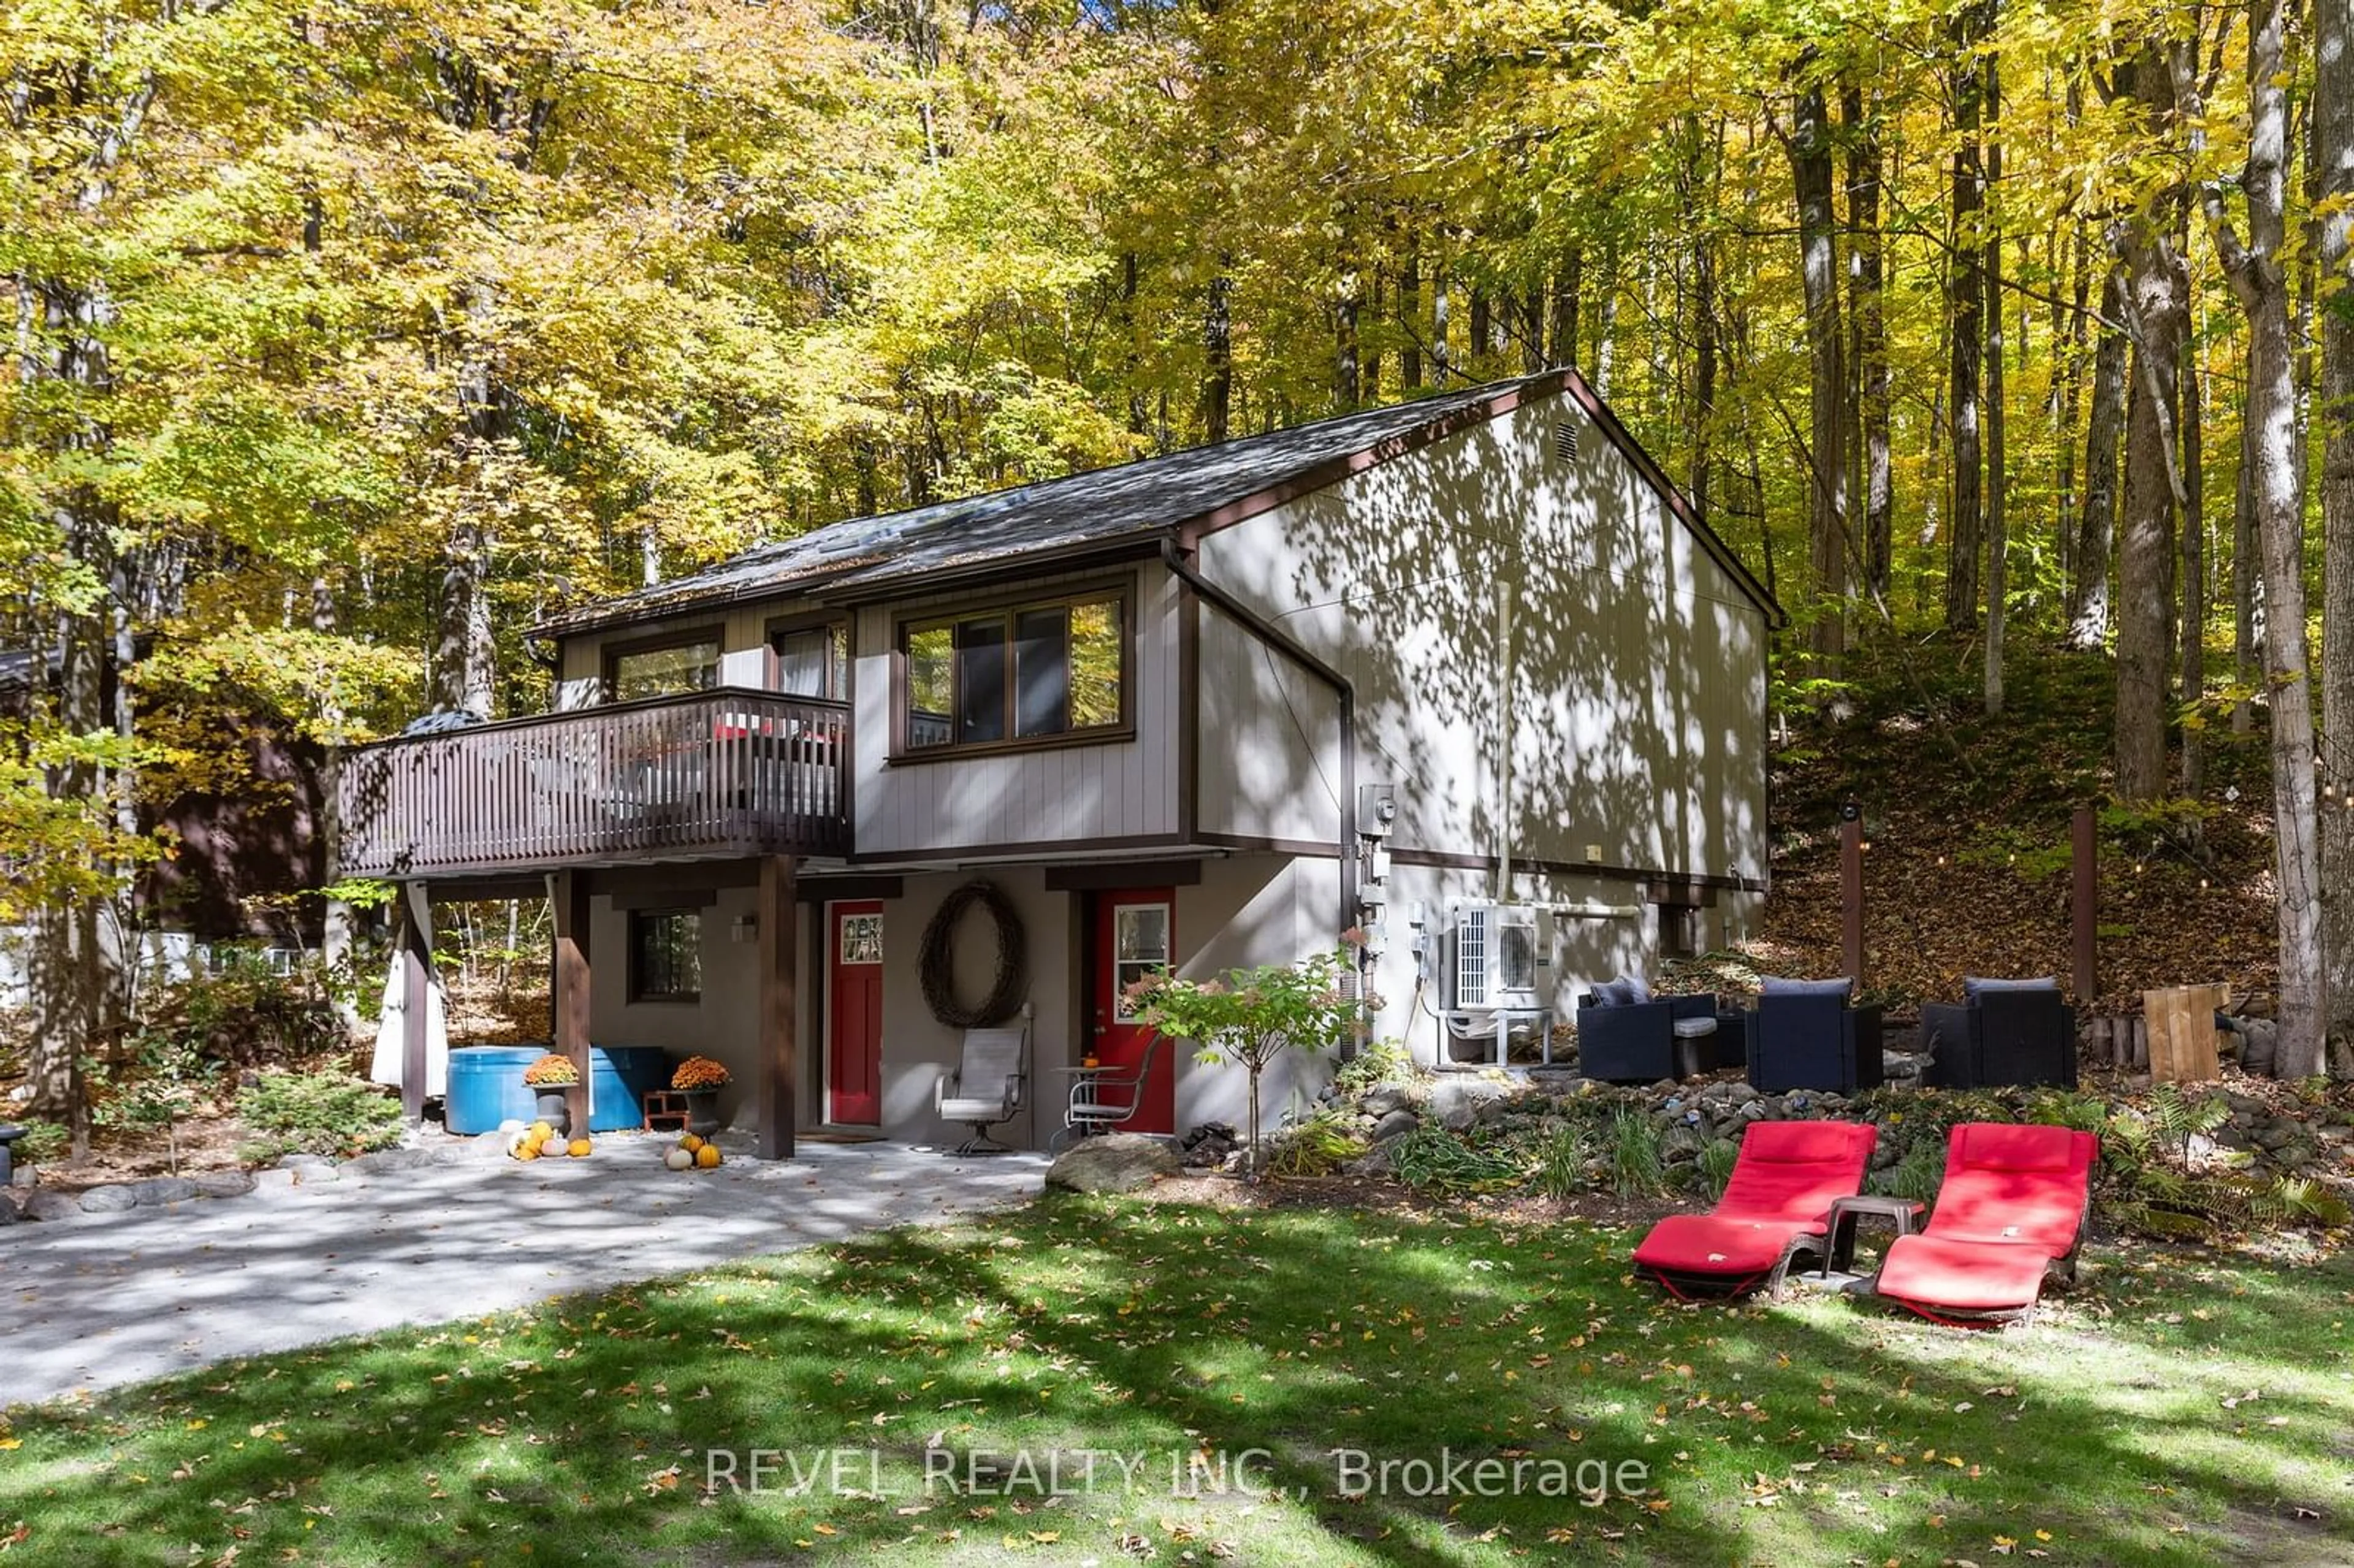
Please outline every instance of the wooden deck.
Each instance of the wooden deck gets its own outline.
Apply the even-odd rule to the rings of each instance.
[[[724,689],[684,696],[605,705],[377,743],[345,754],[337,775],[341,874],[402,879],[508,873],[652,860],[770,854],[841,856],[850,851],[850,718],[846,704],[743,689]]]

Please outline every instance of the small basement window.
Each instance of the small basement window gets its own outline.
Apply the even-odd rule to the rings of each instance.
[[[1125,601],[1119,595],[1101,595],[907,625],[901,644],[906,671],[903,744],[909,750],[1042,739],[1119,728],[1125,720],[1126,647]]]
[[[633,1001],[697,1001],[701,996],[702,920],[697,909],[632,911],[630,919],[630,998]]]
[[[1676,904],[1657,905],[1659,932],[1659,951],[1662,959],[1688,959],[1699,956],[1701,949],[1701,910],[1693,906]]]

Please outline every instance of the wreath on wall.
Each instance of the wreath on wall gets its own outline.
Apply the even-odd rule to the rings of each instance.
[[[934,1017],[943,1025],[961,1029],[991,1027],[1014,1015],[1026,993],[1025,938],[1018,911],[1004,893],[989,880],[975,880],[958,888],[944,900],[924,929],[919,950],[919,978],[924,997]],[[955,995],[953,938],[965,915],[977,906],[988,914],[995,929],[998,959],[993,987],[978,1005],[967,1007]]]

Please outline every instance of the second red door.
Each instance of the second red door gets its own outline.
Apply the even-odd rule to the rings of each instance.
[[[1173,890],[1162,888],[1097,894],[1087,1021],[1097,1054],[1106,1065],[1131,1070],[1146,1058],[1154,1032],[1134,1022],[1134,1006],[1125,994],[1134,980],[1171,966],[1173,960]],[[1119,1127],[1123,1131],[1168,1134],[1174,1132],[1174,1043],[1163,1040],[1151,1054],[1150,1067],[1137,1113]]]

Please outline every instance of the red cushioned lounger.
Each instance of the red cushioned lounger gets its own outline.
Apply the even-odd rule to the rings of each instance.
[[[1672,1215],[1655,1225],[1633,1255],[1637,1267],[1681,1299],[1702,1291],[1733,1296],[1764,1284],[1777,1298],[1790,1260],[1799,1251],[1821,1252],[1828,1210],[1836,1199],[1858,1193],[1875,1143],[1877,1129],[1870,1124],[1816,1121],[1750,1123],[1723,1198],[1708,1215]]]
[[[1981,1324],[2023,1317],[2033,1309],[2050,1266],[2062,1262],[2070,1275],[2089,1213],[2090,1178],[2098,1146],[2094,1135],[2059,1127],[1965,1123],[1951,1128],[1945,1177],[1925,1233],[1892,1242],[1874,1286],[1878,1294],[1939,1322]]]

